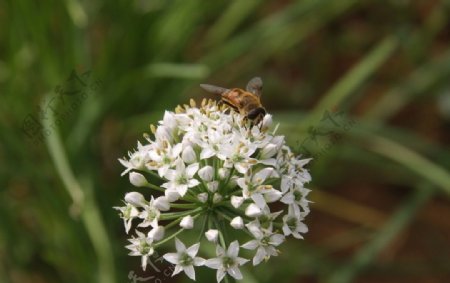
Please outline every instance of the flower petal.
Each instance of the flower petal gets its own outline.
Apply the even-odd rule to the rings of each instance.
[[[211,258],[213,259],[209,259],[203,264],[206,266],[213,269],[218,269],[222,266],[222,262],[221,258]]]
[[[259,193],[253,193],[251,196],[252,199],[259,208],[262,209],[267,205],[266,202],[266,201],[263,196]]]
[[[266,255],[266,253],[263,247],[259,247],[253,259],[253,265],[255,266],[261,263],[262,261]]]
[[[252,240],[242,245],[241,247],[245,249],[252,250],[256,249],[258,246],[259,242],[256,240]]]
[[[219,282],[225,277],[226,273],[224,269],[220,268],[221,269],[218,269],[216,277],[217,281],[218,282]]]
[[[238,280],[241,280],[243,278],[242,274],[237,266],[234,266],[228,269],[228,274],[234,278]]]
[[[234,240],[229,246],[227,251],[227,255],[232,258],[238,257],[237,256],[239,252],[239,244],[237,240]]]
[[[172,275],[172,277],[176,275],[182,271],[183,271],[183,267],[179,265],[176,265],[174,269],[174,271]]]
[[[195,281],[195,271],[192,265],[188,265],[190,266],[184,266],[183,268],[186,275],[191,279]]]
[[[195,257],[193,261],[193,265],[196,266],[201,266],[205,265],[206,260],[202,258],[198,257]]]
[[[190,179],[191,178],[192,178],[198,170],[199,168],[199,164],[197,163],[192,163],[194,164],[190,164],[186,169],[186,173]]]
[[[173,264],[178,264],[179,260],[179,257],[177,253],[168,253],[164,255],[163,258],[167,261]]]
[[[187,254],[191,257],[193,258],[197,255],[200,245],[200,243],[197,243],[193,245],[186,250]]]
[[[184,252],[186,250],[186,246],[177,238],[175,238],[175,243],[177,252],[180,253]]]

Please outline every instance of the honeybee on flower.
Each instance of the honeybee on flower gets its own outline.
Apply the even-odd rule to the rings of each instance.
[[[178,106],[174,112],[166,111],[157,126],[151,126],[152,137],[146,134],[144,143],[138,142],[137,149],[120,161],[125,168],[123,175],[128,174],[131,184],[139,188],[140,192],[130,192],[125,195],[124,206],[116,208],[124,222],[125,230],[131,237],[127,246],[132,256],[140,256],[143,270],[148,265],[148,257],[163,245],[173,245],[173,251],[162,257],[175,266],[173,276],[183,271],[190,279],[195,280],[195,267],[205,267],[217,270],[216,278],[219,283],[226,276],[242,279],[240,267],[251,260],[251,264],[257,265],[273,256],[277,256],[283,242],[290,236],[299,239],[308,231],[304,221],[309,212],[308,189],[304,186],[312,179],[305,167],[309,160],[295,156],[285,142],[284,137],[269,131],[272,123],[272,116],[261,109],[253,111],[228,111],[227,107],[212,100],[203,100],[199,108],[192,99],[190,105]],[[261,92],[262,82],[258,79],[252,79],[247,87],[247,92],[257,95]],[[202,252],[202,245],[215,245],[216,257],[208,258]],[[197,243],[191,241],[187,234],[199,234]],[[247,237],[248,241],[238,242],[238,236]],[[251,119],[250,125],[241,122],[246,119]],[[240,247],[245,251],[242,255]]]

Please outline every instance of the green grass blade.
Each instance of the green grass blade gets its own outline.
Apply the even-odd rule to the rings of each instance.
[[[448,76],[450,75],[450,50],[447,50],[446,52],[434,60],[424,66],[420,67],[415,71],[404,81],[398,84],[392,89],[384,94],[384,96],[367,111],[364,116],[365,119],[383,121],[388,119],[394,115],[409,102],[420,95],[425,95],[430,93],[427,91],[440,81],[448,80]]]
[[[115,283],[115,275],[114,262],[112,254],[112,249],[104,226],[93,195],[86,190],[84,192],[72,171],[61,140],[58,132],[56,128],[51,126],[55,124],[55,119],[53,112],[49,111],[47,119],[41,119],[45,129],[53,129],[45,136],[48,150],[60,178],[73,201],[72,210],[76,211],[80,211],[82,219],[98,257],[99,263],[98,279],[100,283]]]
[[[446,170],[433,162],[427,159],[420,154],[396,142],[385,137],[374,135],[368,135],[366,137],[369,149],[380,154],[401,164],[416,174],[423,177],[431,183],[439,187],[445,193],[450,196],[450,173]]]
[[[245,1],[232,1],[226,10],[210,29],[208,31],[205,41],[206,44],[211,46],[219,44],[227,39],[233,31],[235,31],[238,27],[247,17],[251,15],[254,11],[262,2],[261,0],[249,0]]]
[[[433,190],[431,186],[422,186],[415,190],[412,194],[377,234],[374,239],[365,246],[359,250],[350,263],[342,267],[340,267],[324,282],[331,283],[343,283],[352,282],[355,277],[366,268],[385,247],[400,233],[412,222],[417,213],[427,201],[429,201],[434,194],[435,190]]]
[[[353,68],[326,93],[311,113],[302,123],[305,127],[319,122],[324,112],[328,110],[329,111],[338,107],[350,96],[355,93],[358,88],[362,86],[365,81],[390,57],[398,45],[399,44],[398,39],[392,36],[389,36],[383,40],[364,58]]]

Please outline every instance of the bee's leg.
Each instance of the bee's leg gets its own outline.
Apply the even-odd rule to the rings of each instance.
[[[261,122],[263,118],[266,113],[265,109],[261,107],[258,107],[248,112],[247,116],[246,117],[253,122],[251,126],[255,125]]]
[[[266,114],[260,113],[260,115],[258,117],[258,122],[256,123],[259,123],[259,130],[262,131],[263,129],[263,124],[262,122],[265,115]]]

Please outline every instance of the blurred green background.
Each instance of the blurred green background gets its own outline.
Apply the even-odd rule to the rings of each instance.
[[[127,256],[123,224],[112,207],[120,204],[124,193],[134,189],[120,175],[122,168],[117,160],[133,148],[151,123],[161,119],[164,109],[173,110],[177,104],[212,96],[200,90],[197,84],[206,82],[228,87],[243,87],[251,77],[258,75],[264,79],[263,102],[297,153],[316,157],[310,167],[313,176],[312,211],[306,221],[310,230],[303,241],[290,240],[281,247],[282,254],[257,267],[245,266],[245,282],[450,282],[450,21],[450,0],[395,0],[379,1],[333,0],[273,1],[247,0],[235,1],[163,0],[89,1],[69,0],[55,1],[7,0],[0,3],[0,282],[22,283],[33,282],[133,282],[129,272],[134,272],[149,282],[187,282],[185,275],[172,278],[164,274],[164,264],[156,263],[161,273],[150,268],[146,274],[139,270],[139,258]],[[215,272],[198,268],[198,282],[215,282]]]

